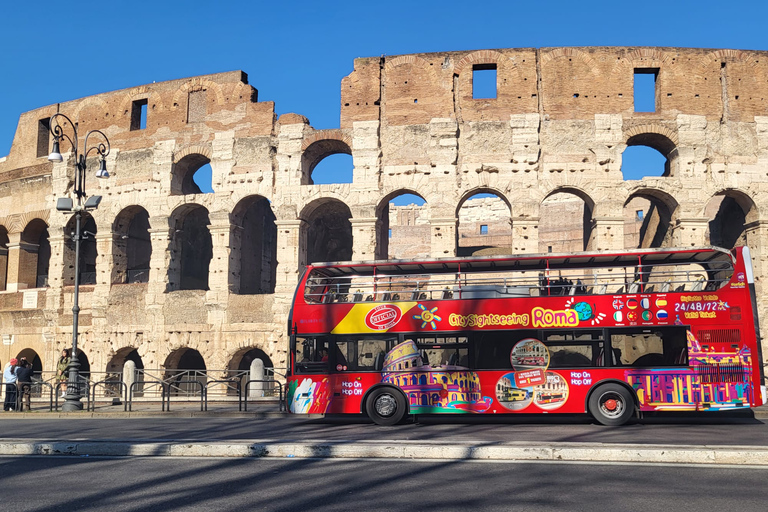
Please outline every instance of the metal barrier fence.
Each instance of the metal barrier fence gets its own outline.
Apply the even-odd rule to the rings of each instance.
[[[171,399],[176,403],[200,403],[200,411],[208,411],[209,402],[237,404],[240,411],[247,410],[248,404],[271,398],[277,398],[280,412],[285,410],[283,384],[275,377],[282,376],[272,368],[267,368],[264,379],[250,379],[249,371],[235,370],[136,370],[133,379],[124,379],[122,372],[84,372],[80,374],[79,393],[85,401],[85,411],[95,411],[98,404],[105,406],[123,405],[123,411],[132,411],[135,403],[151,404],[159,402],[163,411],[170,410]],[[68,382],[57,380],[56,372],[39,372],[33,379],[31,390],[32,402],[39,407],[41,403],[46,403],[50,411],[58,410]],[[4,398],[5,390],[0,373],[0,389]]]

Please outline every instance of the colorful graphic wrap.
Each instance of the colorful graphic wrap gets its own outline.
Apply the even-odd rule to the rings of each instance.
[[[674,369],[633,369],[625,371],[625,378],[636,392],[642,410],[718,410],[748,407],[753,398],[754,388],[749,379],[752,372],[752,357],[749,349],[744,345],[738,352],[719,350],[712,345],[704,347],[689,329],[687,337],[689,363],[691,368],[685,367]]]
[[[424,364],[416,344],[410,339],[394,347],[386,356],[382,374],[382,381],[399,387],[406,395],[412,413],[451,412],[455,413],[470,412],[478,413],[483,412],[491,406],[492,398],[482,396],[480,380],[477,374],[464,367],[455,365],[444,365],[436,370]]]
[[[318,381],[313,381],[309,378],[305,378],[300,381],[296,380],[290,382],[287,391],[287,401],[290,412],[295,413],[322,414],[326,412],[329,404],[329,392],[328,377]]]

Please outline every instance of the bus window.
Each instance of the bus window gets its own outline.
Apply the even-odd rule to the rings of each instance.
[[[387,351],[396,344],[396,339],[394,336],[389,338],[374,337],[362,337],[338,339],[335,343],[336,349],[336,357],[333,363],[334,367],[337,371],[381,371]]]
[[[545,334],[545,344],[549,352],[549,368],[588,367],[600,365],[603,350],[602,331],[553,331]]]
[[[611,331],[611,346],[613,354],[613,366],[649,367],[654,366],[684,366],[688,363],[685,327],[660,327],[651,329],[624,329]]]
[[[512,364],[510,355],[515,345],[521,340],[528,338],[538,338],[540,332],[533,330],[515,330],[513,331],[490,331],[473,333],[472,338],[473,367],[477,369],[512,369]]]
[[[295,369],[297,374],[312,373],[323,373],[328,371],[328,341],[323,337],[296,337],[295,344]]]

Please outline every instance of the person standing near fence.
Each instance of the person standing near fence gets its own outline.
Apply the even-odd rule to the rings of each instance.
[[[18,362],[16,358],[12,358],[4,368],[3,377],[6,387],[4,405],[4,411],[15,410],[17,397],[16,371]]]
[[[31,411],[31,396],[32,376],[33,372],[32,368],[32,364],[28,362],[25,358],[20,358],[18,366],[16,370],[18,399],[19,411],[23,411],[26,404],[26,411]]]
[[[61,396],[65,398],[66,392],[66,385],[68,378],[68,374],[67,369],[69,365],[70,359],[70,351],[67,349],[63,349],[61,356],[57,364],[57,382],[61,390]]]

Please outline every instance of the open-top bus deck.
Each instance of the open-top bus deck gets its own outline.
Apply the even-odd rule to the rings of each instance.
[[[494,414],[550,412],[591,413],[600,423],[614,425],[628,421],[636,412],[660,410],[723,410],[762,405],[766,399],[749,248],[742,247],[731,250],[707,247],[513,256],[310,264],[299,283],[289,319],[290,348],[289,411],[296,413],[367,413],[377,424],[397,424],[405,414],[450,413]]]

